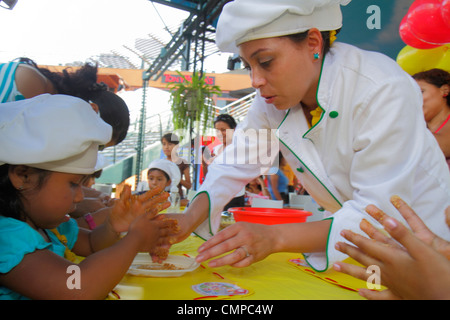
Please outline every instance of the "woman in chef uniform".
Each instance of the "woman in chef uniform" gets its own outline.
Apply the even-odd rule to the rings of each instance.
[[[389,201],[391,195],[399,195],[417,212],[433,232],[448,240],[450,235],[444,216],[445,209],[450,203],[450,175],[443,155],[436,141],[427,129],[423,118],[421,93],[416,83],[394,61],[379,53],[364,51],[350,45],[334,42],[335,34],[342,26],[340,6],[348,4],[351,0],[284,0],[265,2],[254,0],[237,0],[226,4],[218,22],[216,41],[222,51],[239,53],[244,64],[250,71],[251,80],[257,94],[245,120],[236,131],[232,143],[225,151],[226,156],[217,158],[209,168],[208,175],[197,195],[179,222],[181,227],[179,242],[193,232],[208,240],[199,249],[198,262],[229,253],[209,262],[212,267],[227,265],[245,267],[275,252],[302,252],[310,266],[318,271],[326,271],[334,262],[343,260],[348,257],[334,248],[338,241],[346,241],[339,233],[345,228],[361,234],[359,226],[362,219],[373,221],[363,210],[369,204],[374,204],[395,218],[404,221]],[[261,155],[254,151],[262,144],[261,137],[249,139],[248,131],[258,132],[275,129],[275,138],[264,145],[280,149],[305,189],[326,212],[326,219],[316,222],[268,226],[259,224],[237,223],[216,234],[220,221],[220,209],[247,183],[262,172],[257,160]],[[248,149],[247,154],[235,151],[243,146]],[[278,151],[269,150],[267,154],[275,155]]]

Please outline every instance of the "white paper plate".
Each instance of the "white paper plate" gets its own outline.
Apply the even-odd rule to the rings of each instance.
[[[188,272],[194,271],[199,265],[194,258],[188,257],[187,256],[169,255],[167,259],[161,264],[152,262],[150,255],[147,253],[139,253],[135,258],[127,273],[134,276],[151,277],[179,277],[183,275]],[[158,269],[164,265],[164,263],[172,264],[177,268],[176,270]],[[153,267],[157,269],[150,269]]]

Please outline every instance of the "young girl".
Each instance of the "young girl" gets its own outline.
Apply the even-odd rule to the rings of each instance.
[[[193,186],[191,181],[189,167],[189,163],[185,160],[177,156],[177,148],[179,143],[179,139],[174,133],[168,133],[163,136],[161,140],[163,153],[164,153],[168,160],[173,162],[178,165],[180,171],[181,177],[180,182],[178,186],[180,195],[182,199],[185,199],[182,187],[185,187],[187,191]]]
[[[172,162],[168,160],[164,159],[159,159],[151,162],[148,168],[149,168],[147,175],[150,190],[158,187],[164,190],[172,192],[174,190],[178,192],[178,186],[180,179],[180,172],[177,166]]]
[[[170,191],[169,201],[171,205],[166,212],[175,213],[181,212],[180,211],[181,200],[178,187],[181,176],[178,166],[174,163],[166,159],[159,159],[152,162],[149,166],[148,174],[148,179],[149,189],[151,190],[155,188],[162,188],[162,190]]]
[[[162,189],[155,189],[143,195],[131,197],[130,188],[126,188],[104,224],[92,231],[79,229],[75,221],[67,216],[83,198],[81,185],[94,171],[99,146],[111,139],[111,127],[102,121],[87,103],[80,99],[68,96],[47,94],[9,104],[7,108],[0,108],[0,144],[2,148],[0,162],[0,299],[104,299],[125,274],[137,253],[155,251],[159,245],[167,245],[169,230],[173,222],[154,217],[158,211],[167,207],[167,194],[161,193]],[[68,285],[77,256],[87,257],[77,265],[79,272],[79,282],[76,287]],[[127,235],[120,240],[119,234],[126,231]]]
[[[97,83],[97,75],[98,67],[87,63],[76,71],[70,72],[70,68],[66,68],[61,72],[53,72],[45,68],[41,68],[33,61],[27,58],[20,58],[19,61],[13,61],[8,63],[0,64],[0,103],[16,101],[33,97],[44,93],[57,94],[63,94],[78,97],[90,103],[104,121],[112,126],[113,131],[111,139],[101,147],[107,147],[117,145],[125,139],[128,131],[129,123],[129,111],[125,102],[117,95],[109,91],[107,86],[102,83]]]

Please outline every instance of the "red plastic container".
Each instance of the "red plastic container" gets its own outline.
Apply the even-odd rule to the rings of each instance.
[[[234,207],[227,210],[232,213],[236,222],[242,221],[247,222],[263,224],[270,225],[278,224],[295,223],[301,223],[306,222],[307,217],[312,215],[312,213],[307,211],[295,209],[283,209],[265,208],[243,207]]]

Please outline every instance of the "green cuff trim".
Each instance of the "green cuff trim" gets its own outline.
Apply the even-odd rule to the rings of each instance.
[[[198,192],[193,198],[191,202],[193,202],[196,197],[201,194],[204,193],[207,195],[209,203],[208,210],[208,216],[209,228],[209,232],[211,236],[215,236],[214,235],[212,231],[211,224],[211,199],[209,194],[205,189],[204,191]],[[194,234],[203,240],[205,241],[208,239],[205,239],[201,236],[195,232],[193,232]]]
[[[303,254],[306,262],[314,271],[319,272],[324,272],[328,270],[329,260],[328,255],[328,251],[330,236],[334,220],[333,216],[322,220],[331,220],[331,222],[327,238],[326,251],[325,250],[326,256],[326,262],[325,269],[321,270],[319,270],[312,266],[312,265],[308,260],[305,254]]]

